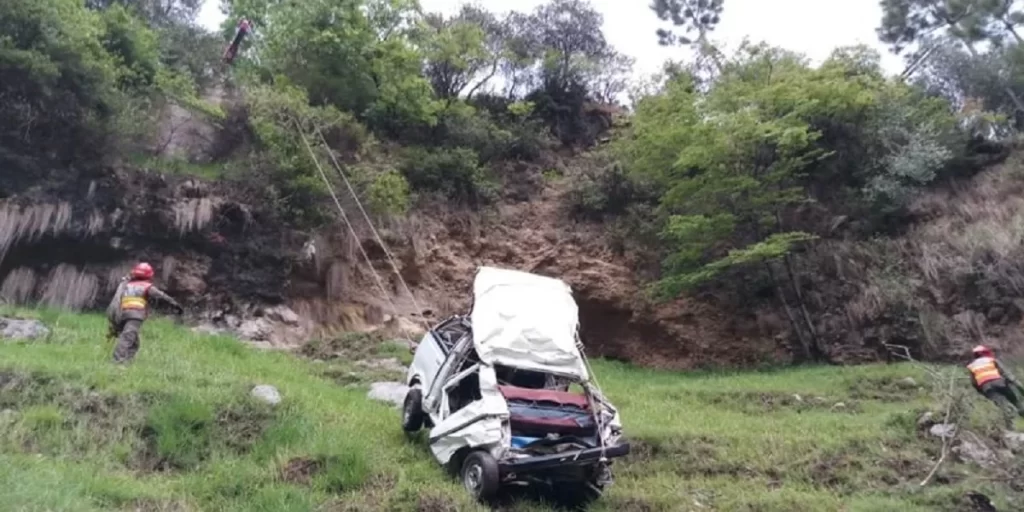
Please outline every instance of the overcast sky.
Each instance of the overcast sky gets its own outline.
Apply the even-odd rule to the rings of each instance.
[[[889,53],[878,41],[875,30],[882,18],[878,0],[726,0],[721,22],[711,37],[717,42],[724,43],[728,49],[734,48],[746,37],[803,53],[818,63],[836,47],[866,43],[881,52],[885,69],[890,73],[899,73],[903,68],[901,59]],[[637,59],[636,72],[642,74],[657,72],[665,60],[685,56],[684,49],[659,47],[655,33],[661,23],[648,7],[649,0],[590,0],[605,17],[605,35],[618,50]],[[545,0],[480,0],[473,2],[462,0],[419,0],[426,11],[454,13],[465,3],[475,3],[496,12],[532,10]],[[218,0],[206,0],[199,17],[204,26],[216,29],[223,19]]]

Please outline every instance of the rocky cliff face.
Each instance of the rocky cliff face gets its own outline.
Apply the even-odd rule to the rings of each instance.
[[[774,340],[771,326],[688,299],[658,305],[649,303],[628,259],[610,250],[600,225],[573,223],[562,209],[562,187],[539,179],[528,184],[530,201],[516,200],[523,194],[510,188],[497,210],[483,216],[436,205],[420,209],[405,219],[388,221],[378,226],[394,259],[394,268],[363,222],[356,223],[356,233],[375,270],[371,272],[354,239],[340,223],[317,233],[298,233],[289,228],[266,207],[248,201],[243,187],[139,170],[114,170],[36,190],[5,201],[0,212],[1,227],[0,294],[8,301],[82,309],[103,307],[118,280],[137,260],[149,260],[157,269],[158,283],[189,306],[191,320],[207,330],[230,330],[266,346],[294,346],[324,330],[363,331],[384,328],[415,337],[424,325],[469,307],[474,268],[482,264],[514,268],[562,278],[572,285],[579,301],[583,338],[591,353],[655,366],[679,368],[715,364],[747,364],[785,358],[785,351]],[[401,274],[412,296],[400,283]]]

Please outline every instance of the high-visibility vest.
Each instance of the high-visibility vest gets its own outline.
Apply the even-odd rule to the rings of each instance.
[[[980,386],[988,382],[1003,378],[996,365],[995,359],[988,357],[981,357],[971,362],[967,367],[971,372],[975,379],[976,385]]]
[[[123,310],[145,310],[147,306],[148,293],[149,289],[152,285],[150,282],[142,281],[131,281],[126,284],[120,300],[120,308]]]

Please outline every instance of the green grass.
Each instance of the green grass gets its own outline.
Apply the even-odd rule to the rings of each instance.
[[[303,358],[284,353],[252,350],[231,339],[196,334],[160,318],[145,324],[141,351],[133,364],[123,369],[110,363],[111,342],[104,340],[105,324],[100,316],[35,312],[54,330],[48,340],[0,345],[0,408],[16,411],[0,414],[0,500],[5,510],[304,511],[311,510],[462,511],[482,510],[435,464],[423,444],[405,440],[394,408],[365,399],[365,384],[384,370],[362,366],[353,358],[395,357],[407,363],[408,355],[394,345],[364,336],[319,343]],[[917,488],[939,454],[940,443],[914,431],[917,414],[932,405],[928,391],[899,384],[908,375],[923,384],[928,380],[909,366],[824,367],[742,373],[676,373],[642,370],[611,362],[594,361],[594,371],[609,397],[621,408],[625,429],[635,444],[632,456],[615,466],[617,482],[593,510],[638,511],[682,510],[863,511],[964,510],[962,498],[968,489],[985,493],[1007,510],[1008,491],[967,466],[953,460],[939,471],[932,486]],[[275,408],[250,400],[249,391],[256,384],[276,385],[285,400]],[[540,503],[507,504],[506,510],[551,510]],[[976,408],[982,424],[996,416],[984,403]]]
[[[212,180],[220,179],[224,176],[225,163],[193,163],[179,157],[157,157],[141,154],[131,156],[129,162],[141,168],[152,171],[178,175],[190,176]]]

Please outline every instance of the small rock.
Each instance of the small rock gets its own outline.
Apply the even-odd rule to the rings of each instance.
[[[1024,433],[1019,432],[1005,431],[1003,435],[1004,444],[1010,449],[1017,452],[1024,450]]]
[[[28,340],[46,337],[50,334],[50,330],[41,322],[37,320],[31,319],[0,318],[0,338],[12,340]]]
[[[401,408],[408,390],[408,386],[399,382],[373,382],[367,396],[371,399],[380,401],[389,402]]]
[[[953,448],[953,452],[958,454],[964,462],[972,462],[981,466],[986,467],[991,466],[997,462],[997,454],[982,444],[969,441],[964,441],[958,446]]]
[[[267,341],[272,329],[268,322],[262,318],[247,320],[241,323],[237,330],[238,335],[245,339],[253,341]]]
[[[801,395],[797,394],[793,394],[792,397],[796,402],[801,403],[803,402],[803,399]]]
[[[264,310],[264,315],[271,319],[288,325],[295,326],[299,324],[301,318],[292,309],[285,305],[279,305]]]
[[[899,386],[908,389],[915,388],[919,385],[914,378],[910,377],[906,377],[898,381]]]
[[[0,425],[14,423],[18,416],[18,412],[12,409],[5,409],[0,412]]]
[[[241,321],[236,315],[227,314],[223,316],[224,323],[230,327],[228,328],[236,329],[240,327]]]
[[[398,336],[406,337],[411,341],[421,338],[426,332],[423,325],[405,317],[399,317],[395,318],[390,318],[385,320],[385,325],[388,330]]]
[[[939,423],[931,426],[929,430],[930,435],[941,438],[951,438],[955,436],[956,430],[956,425],[954,424]]]
[[[917,421],[918,428],[923,430],[929,428],[936,423],[934,417],[934,413],[931,411],[927,411],[920,416]]]
[[[269,404],[275,405],[281,402],[282,398],[279,392],[274,386],[268,385],[257,385],[252,389],[251,394],[252,396]]]
[[[844,402],[836,402],[831,408],[832,411],[841,411],[846,410],[847,406]]]

